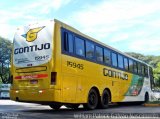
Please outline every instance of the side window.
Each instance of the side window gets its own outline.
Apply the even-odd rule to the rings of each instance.
[[[133,60],[129,59],[129,71],[133,72]]]
[[[153,70],[150,66],[149,68],[149,72],[152,77],[153,75]]]
[[[81,56],[85,56],[84,42],[84,40],[77,37],[75,37],[75,50],[77,55]]]
[[[104,63],[109,64],[110,66],[111,62],[111,51],[107,49],[104,49]]]
[[[141,66],[142,70],[142,74],[144,77],[145,73],[145,66],[143,65]]]
[[[149,66],[145,65],[145,76],[148,77],[148,67]]]
[[[138,74],[142,74],[142,70],[141,65],[142,64],[138,63]]]
[[[73,35],[71,33],[65,32],[64,33],[63,46],[64,50],[68,52],[73,53]]]
[[[103,62],[103,49],[100,47],[96,46],[96,60],[100,62]]]
[[[112,54],[112,65],[115,67],[117,67],[117,63],[118,65],[117,60],[117,54],[113,53]]]
[[[88,41],[86,41],[86,58],[93,59],[94,57],[94,44]]]
[[[147,67],[149,68],[149,74],[150,80],[151,88],[152,90],[154,86],[155,88],[154,78],[153,73],[153,69],[151,67]]]
[[[133,66],[134,64],[134,73],[138,73],[138,71],[137,62],[135,60]]]
[[[73,44],[73,38],[72,34],[68,34],[68,49],[70,53],[73,53],[73,46],[74,42]]]
[[[123,56],[118,54],[118,67],[123,69],[124,67]]]
[[[125,70],[129,70],[128,58],[124,58],[124,66]]]
[[[63,47],[65,51],[68,51],[68,33],[67,32],[63,32],[63,36],[64,34],[63,39]]]

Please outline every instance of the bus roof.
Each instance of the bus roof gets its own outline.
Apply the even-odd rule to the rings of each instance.
[[[56,19],[54,19],[55,22],[61,25],[61,26],[66,28],[70,30],[75,33],[79,34],[84,37],[97,43],[110,49],[117,52],[118,53],[119,53],[127,57],[142,63],[147,64],[145,65],[150,66],[148,64],[144,62],[129,55],[114,48],[110,46],[95,39],[87,35],[86,35],[78,30],[67,24],[60,21]]]

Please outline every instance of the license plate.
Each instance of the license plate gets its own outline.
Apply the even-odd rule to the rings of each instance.
[[[30,84],[38,84],[38,80],[30,80]]]

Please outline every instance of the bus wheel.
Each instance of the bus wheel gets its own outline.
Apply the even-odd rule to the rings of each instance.
[[[109,103],[110,99],[110,96],[108,91],[106,90],[104,90],[102,94],[100,104],[100,108],[104,109],[108,108]]]
[[[91,89],[89,92],[88,96],[88,100],[86,104],[84,104],[84,108],[91,110],[95,109],[97,107],[98,103],[98,95],[96,91],[97,90]]]
[[[53,104],[49,105],[52,109],[59,110],[62,105],[60,104]]]
[[[149,100],[149,96],[147,92],[145,95],[145,101],[143,102],[147,103]]]

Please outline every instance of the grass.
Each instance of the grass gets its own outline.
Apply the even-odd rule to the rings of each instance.
[[[152,102],[148,102],[145,104],[160,104],[160,101],[150,101]]]
[[[150,101],[152,102],[148,102],[144,104],[144,106],[149,107],[159,107],[160,105],[160,101]]]

